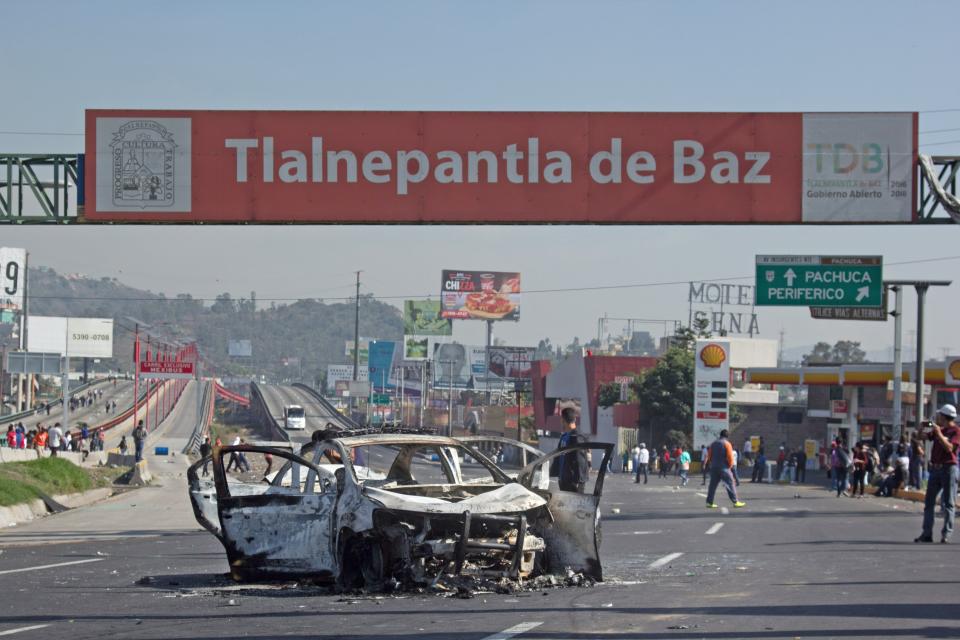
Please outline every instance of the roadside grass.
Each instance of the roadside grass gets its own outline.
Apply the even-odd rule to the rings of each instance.
[[[77,493],[100,487],[108,486],[126,469],[112,469],[102,468],[88,469],[79,467],[64,459],[51,457],[23,462],[13,462],[0,464],[0,506],[8,506],[30,501],[39,497],[39,491],[49,495]]]

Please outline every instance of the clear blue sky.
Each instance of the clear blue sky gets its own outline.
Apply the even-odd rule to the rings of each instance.
[[[580,110],[687,111],[920,110],[921,131],[958,130],[921,134],[921,152],[960,153],[960,122],[960,85],[951,81],[960,6],[957,2],[344,2],[233,2],[116,2],[46,2],[42,20],[28,3],[6,3],[1,28],[6,99],[0,102],[0,132],[80,133],[84,108]],[[443,267],[523,270],[525,290],[750,275],[755,253],[881,253],[888,262],[960,255],[958,228],[953,226],[930,228],[598,227],[446,228],[178,228],[0,229],[0,243],[30,248],[35,263],[97,275],[118,275],[131,284],[169,293],[246,295],[254,288],[261,297],[324,296],[347,291],[351,269],[366,270],[367,291],[385,295],[434,292]],[[520,324],[497,326],[501,336],[515,344],[549,336],[557,343],[594,335],[598,316],[686,318],[685,286],[610,292],[527,295]],[[814,322],[797,311],[761,311],[761,331],[766,338],[785,330],[787,346],[855,337],[874,349],[889,343],[892,325]],[[929,354],[939,355],[941,346],[960,353],[958,286],[931,295]],[[82,137],[0,133],[0,150],[38,152],[81,150]],[[887,277],[960,277],[960,259],[888,269]],[[182,245],[186,255],[175,265],[160,266],[162,248]],[[458,340],[482,340],[480,326],[461,326]]]

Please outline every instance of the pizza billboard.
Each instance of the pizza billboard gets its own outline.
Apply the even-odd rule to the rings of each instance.
[[[261,111],[87,110],[84,219],[91,222],[322,223],[703,223],[707,224],[902,223],[914,221],[916,206],[917,113],[722,113]]]
[[[518,321],[520,312],[520,274],[516,272],[442,270],[441,317],[451,319],[504,320]]]

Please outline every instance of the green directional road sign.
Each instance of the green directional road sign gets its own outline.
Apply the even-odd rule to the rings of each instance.
[[[882,305],[882,256],[767,256],[757,255],[756,260],[756,306],[856,307],[878,307]]]
[[[384,393],[374,393],[373,396],[373,405],[389,405],[391,400],[389,395]]]

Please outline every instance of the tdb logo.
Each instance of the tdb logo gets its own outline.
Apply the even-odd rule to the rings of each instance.
[[[874,174],[882,172],[889,165],[889,147],[885,155],[882,145],[874,143],[864,143],[858,148],[851,144],[845,143],[807,143],[807,155],[814,155],[815,161],[816,173],[824,173],[826,164],[826,171],[835,174],[848,174],[859,170],[866,174]]]

